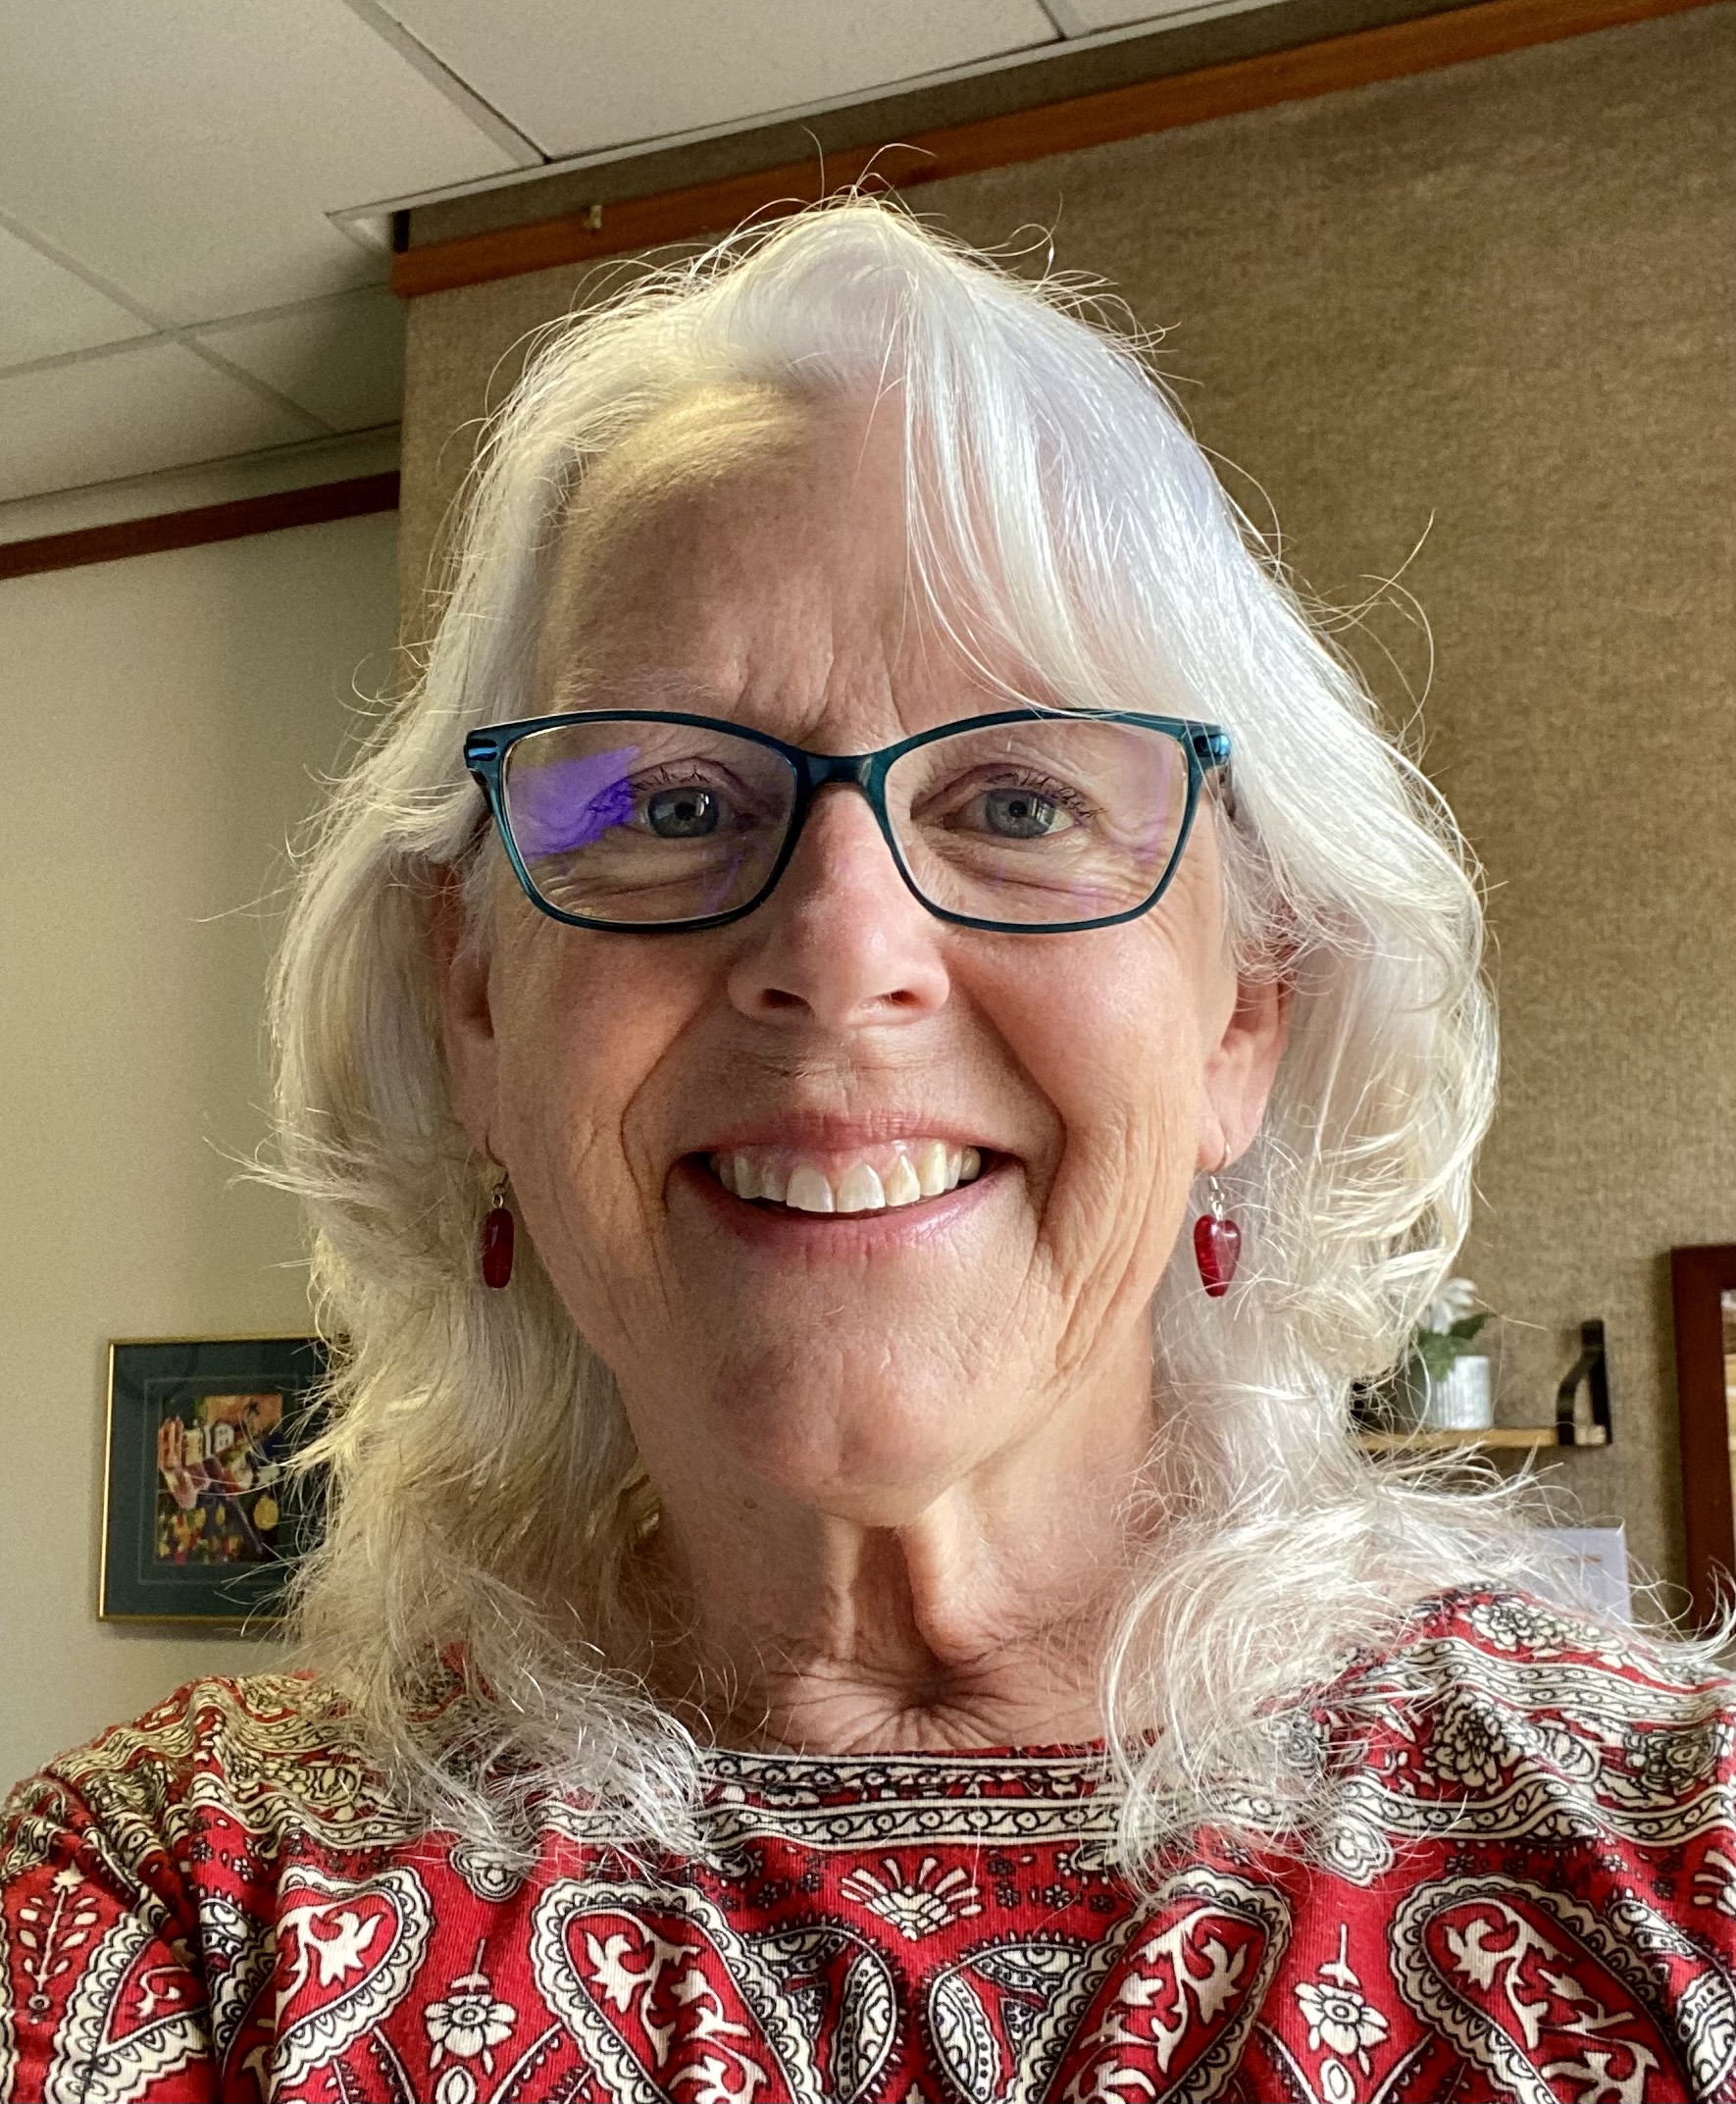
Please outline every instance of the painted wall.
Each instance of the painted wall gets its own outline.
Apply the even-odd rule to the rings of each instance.
[[[0,1361],[0,1790],[50,1754],[140,1710],[194,1673],[257,1669],[275,1655],[269,1642],[98,1622],[95,1602],[108,1339],[293,1330],[308,1319],[294,1205],[235,1177],[265,1135],[261,998],[291,834],[354,730],[352,677],[366,693],[384,690],[391,674],[397,520],[385,515],[0,583],[0,693],[4,693],[6,821],[0,829],[0,1246],[6,1250]]]
[[[1720,6],[1431,74],[923,187],[913,205],[980,244],[1019,243],[1039,268],[1048,228],[1058,267],[1105,275],[1147,327],[1166,326],[1160,364],[1238,499],[1262,528],[1274,504],[1294,575],[1342,607],[1403,568],[1406,590],[1339,635],[1398,723],[1431,677],[1418,607],[1434,631],[1426,756],[1485,863],[1506,1040],[1505,1102],[1482,1166],[1480,1207],[1464,1264],[1506,1316],[1502,1411],[1509,1421],[1546,1421],[1584,1316],[1609,1324],[1616,1445],[1564,1464],[1589,1518],[1626,1521],[1639,1562],[1667,1576],[1680,1570],[1679,1473],[1665,1256],[1670,1243],[1736,1240],[1736,9]],[[580,274],[561,271],[431,296],[411,309],[405,434],[405,580],[416,587],[469,451],[468,423],[512,381],[524,337],[574,301]],[[427,623],[411,590],[406,633]]]

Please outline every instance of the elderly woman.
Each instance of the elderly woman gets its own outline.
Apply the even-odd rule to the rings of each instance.
[[[1131,344],[886,208],[813,213],[638,288],[550,340],[486,439],[427,671],[339,795],[308,867],[276,990],[285,1171],[309,1202],[334,1374],[329,1535],[302,1581],[306,1673],[197,1683],[21,1788],[6,1842],[0,2091],[16,2097],[522,2100],[1676,2098],[1732,2094],[1736,2064],[1736,1877],[1725,1686],[1697,1652],[1527,1598],[1525,1538],[1506,1493],[1371,1470],[1348,1437],[1349,1387],[1389,1367],[1457,1245],[1493,1079],[1477,902],[1451,822],[1250,539]]]

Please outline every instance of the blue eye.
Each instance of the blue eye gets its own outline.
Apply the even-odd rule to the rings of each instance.
[[[713,792],[695,786],[656,791],[645,799],[645,822],[652,832],[662,839],[681,840],[703,838],[716,832],[721,818],[720,801]]]
[[[984,797],[984,816],[990,830],[1003,838],[1036,839],[1066,828],[1073,822],[1057,803],[1030,789],[1004,788],[988,791]]]

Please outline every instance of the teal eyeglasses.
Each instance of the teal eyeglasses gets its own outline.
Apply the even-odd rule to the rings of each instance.
[[[480,784],[513,870],[532,903],[560,922],[594,930],[637,934],[700,930],[733,923],[763,902],[788,867],[818,791],[837,785],[865,795],[902,879],[928,911],[952,924],[1003,933],[1071,933],[1131,920],[1154,906],[1179,864],[1206,777],[1228,768],[1230,736],[1214,724],[1131,712],[1062,713],[1016,709],[962,719],[857,756],[815,753],[736,722],[681,712],[603,710],[546,716],[476,730],[465,740],[465,765]]]

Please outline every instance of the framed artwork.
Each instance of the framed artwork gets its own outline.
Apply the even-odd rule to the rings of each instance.
[[[319,1430],[327,1357],[321,1340],[304,1336],[112,1342],[110,1349],[107,1447],[98,1615],[103,1619],[255,1623],[277,1619],[290,1567],[316,1539],[320,1502],[317,1486],[284,1465]]]
[[[1736,1500],[1733,1496],[1733,1437],[1736,1433],[1736,1244],[1674,1248],[1671,1262],[1687,1573],[1694,1619],[1704,1626],[1736,1588]]]

